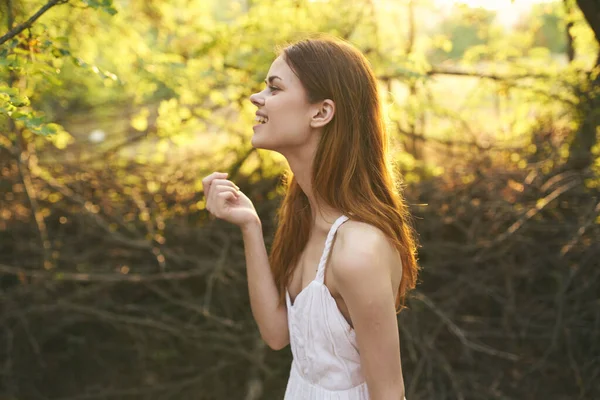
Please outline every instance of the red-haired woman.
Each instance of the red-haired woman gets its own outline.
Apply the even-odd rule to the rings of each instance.
[[[297,42],[285,48],[270,66],[264,90],[251,96],[250,101],[257,107],[252,146],[281,153],[289,164],[285,196],[278,214],[279,221],[270,255],[266,252],[260,220],[252,203],[224,173],[215,172],[203,180],[208,212],[239,226],[243,233],[251,308],[263,339],[273,349],[281,349],[290,343],[293,359],[284,399],[397,400],[404,398],[397,314],[402,308],[407,291],[414,288],[417,277],[416,242],[409,212],[399,189],[399,181],[387,156],[387,139],[376,79],[364,55],[349,43],[335,38],[320,37]]]

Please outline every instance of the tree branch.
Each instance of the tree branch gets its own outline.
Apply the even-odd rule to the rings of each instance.
[[[0,45],[16,36],[24,30],[28,28],[47,11],[51,8],[59,4],[68,3],[69,0],[51,0],[42,7],[33,15],[29,19],[23,23],[12,29],[0,38]]]
[[[57,271],[51,272],[36,270],[3,264],[0,264],[0,273],[5,274],[30,277],[40,279],[56,280],[74,282],[105,282],[116,283],[123,282],[134,283],[179,280],[186,280],[195,277],[205,275],[209,267],[209,262],[204,265],[197,266],[193,269],[178,271],[147,274],[137,273],[133,274],[111,273],[90,273],[64,272]]]
[[[600,44],[600,2],[592,0],[576,0],[576,2],[593,32],[598,43]]]
[[[468,77],[473,77],[498,81],[507,81],[531,78],[540,79],[550,79],[551,76],[544,74],[524,74],[501,76],[503,75],[489,74],[470,71],[450,70],[433,68],[423,74],[428,76],[441,75],[446,75]],[[384,81],[400,78],[404,75],[401,73],[396,75],[382,75],[377,78]]]
[[[551,78],[548,74],[523,74],[502,76],[500,75],[472,72],[467,71],[451,70],[446,70],[434,68],[426,73],[429,75],[451,75],[458,76],[475,77],[501,81],[524,79],[530,78],[541,79],[546,79]]]

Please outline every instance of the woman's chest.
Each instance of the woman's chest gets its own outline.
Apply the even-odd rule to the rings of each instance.
[[[293,303],[298,295],[305,290],[310,290],[309,285],[316,279],[319,265],[322,256],[323,246],[316,245],[308,243],[299,258],[294,268],[290,282],[288,286],[288,292]],[[348,309],[343,299],[336,288],[335,278],[331,270],[331,264],[335,262],[336,258],[335,251],[332,251],[325,263],[324,268],[324,277],[323,284],[329,292],[329,293],[334,300],[339,310],[348,323],[353,326],[350,318]]]

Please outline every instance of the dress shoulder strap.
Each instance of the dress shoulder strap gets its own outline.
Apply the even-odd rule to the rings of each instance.
[[[328,233],[323,252],[318,266],[316,278],[319,282],[324,283],[325,269],[332,244],[334,238],[337,230],[339,226],[349,219],[346,215],[342,215],[334,222]]]

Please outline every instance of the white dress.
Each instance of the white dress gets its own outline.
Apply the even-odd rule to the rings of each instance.
[[[339,310],[335,301],[324,282],[325,268],[333,239],[338,227],[349,218],[342,215],[333,224],[328,234],[315,279],[299,293],[292,304],[288,291],[286,289],[286,299],[291,348],[293,360],[284,400],[368,400],[369,396],[366,382],[361,371],[360,358],[354,331]]]

